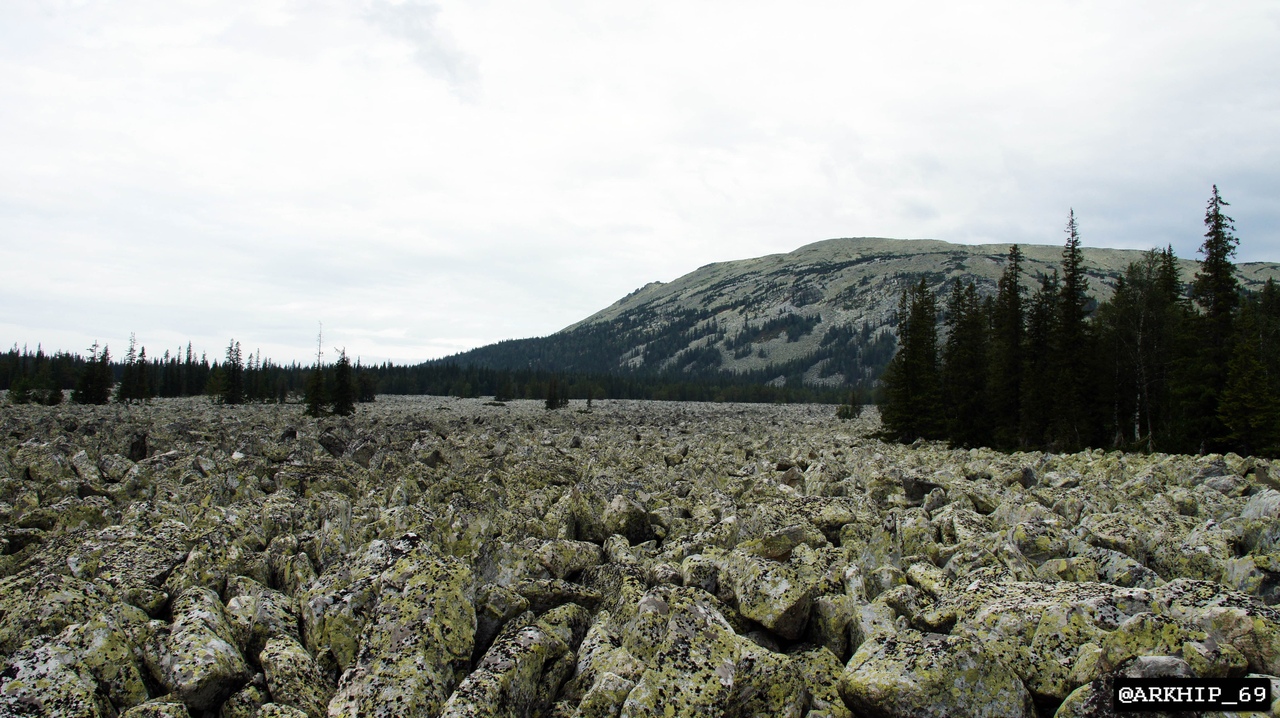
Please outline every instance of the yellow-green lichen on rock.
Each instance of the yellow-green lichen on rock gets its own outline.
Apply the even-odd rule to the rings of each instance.
[[[840,694],[853,711],[877,715],[960,718],[1020,718],[1034,715],[1031,696],[1013,671],[975,639],[960,635],[924,634],[909,629],[862,644],[846,666],[840,684]]]
[[[323,718],[327,713],[327,706],[334,692],[312,658],[295,639],[286,634],[278,634],[268,640],[258,657],[264,674],[267,687],[274,702],[289,705],[300,709],[311,718]]]
[[[43,637],[39,637],[25,645],[10,657],[0,682],[0,714],[19,716],[44,715],[60,718],[108,718],[116,712],[105,693],[98,690],[97,682],[91,670],[80,662],[74,652],[66,646]]]
[[[159,661],[160,677],[166,688],[186,704],[197,710],[207,710],[218,706],[248,680],[251,674],[248,666],[236,646],[234,632],[226,616],[224,607],[216,594],[206,588],[190,588],[175,600],[173,606],[174,619],[163,639]]]
[[[441,718],[517,716],[532,715],[547,709],[576,664],[574,650],[582,641],[590,621],[589,611],[575,604],[566,604],[549,611],[537,620],[515,630],[505,631],[494,643],[474,670],[458,687],[444,707]]]
[[[476,622],[473,604],[475,588],[470,568],[459,559],[441,555],[424,546],[414,546],[377,577],[376,605],[361,635],[359,652],[354,663],[343,673],[336,693],[328,708],[332,718],[380,717],[437,713],[465,676],[471,659]]]

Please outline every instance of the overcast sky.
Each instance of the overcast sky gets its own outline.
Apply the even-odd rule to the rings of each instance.
[[[554,333],[652,280],[671,280],[709,262],[784,252],[825,238],[862,236],[1059,244],[1070,207],[1089,246],[1146,248],[1171,242],[1181,257],[1195,257],[1212,183],[1232,205],[1243,261],[1280,259],[1280,3],[1013,0],[1009,2],[603,2],[599,0],[239,2],[5,0],[0,6],[0,342],[81,351],[97,339],[120,356],[132,331],[153,357],[188,342],[216,357],[233,338],[278,360],[313,358],[319,321],[326,345],[369,360],[422,361],[503,339]]]

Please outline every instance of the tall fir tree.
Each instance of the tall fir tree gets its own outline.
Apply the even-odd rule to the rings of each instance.
[[[546,409],[550,410],[554,410],[562,408],[568,405],[569,401],[566,387],[562,387],[559,380],[555,377],[551,377],[548,386],[545,404]]]
[[[1198,346],[1183,368],[1178,389],[1179,411],[1183,433],[1181,450],[1191,452],[1218,451],[1227,447],[1220,441],[1230,433],[1222,421],[1219,403],[1226,386],[1234,336],[1233,324],[1240,299],[1240,287],[1232,260],[1239,242],[1234,233],[1233,219],[1223,213],[1223,207],[1229,206],[1214,184],[1204,217],[1205,237],[1199,252],[1204,256],[1192,285],[1191,298],[1202,312],[1191,319]]]
[[[323,367],[318,363],[308,375],[304,387],[304,395],[305,413],[310,416],[315,417],[325,416],[328,403]]]
[[[990,360],[990,374],[988,384],[988,402],[993,443],[998,447],[1014,449],[1018,444],[1022,388],[1024,328],[1024,295],[1026,291],[1021,282],[1023,256],[1018,245],[1013,244],[1007,256],[1005,268],[999,281],[991,319]]]
[[[146,401],[150,399],[154,396],[153,385],[151,374],[151,369],[146,354],[145,346],[140,348],[137,363],[137,372],[135,382],[135,398],[139,401]]]
[[[1027,321],[1021,401],[1020,444],[1032,448],[1041,448],[1048,442],[1050,425],[1053,415],[1056,384],[1052,371],[1054,364],[1054,341],[1057,334],[1059,318],[1057,308],[1060,291],[1060,283],[1056,269],[1049,274],[1041,276],[1041,285],[1033,296],[1027,314]]]
[[[987,399],[988,349],[988,313],[978,296],[975,283],[971,280],[966,286],[954,288],[949,299],[946,320],[948,335],[944,345],[941,376],[947,436],[955,444],[970,447],[990,445],[990,414]]]
[[[1090,414],[1093,403],[1090,388],[1092,350],[1087,322],[1089,297],[1077,221],[1071,209],[1066,229],[1068,236],[1062,255],[1062,279],[1057,310],[1058,318],[1053,344],[1052,374],[1056,385],[1054,396],[1054,419],[1050,427],[1052,444],[1062,449],[1075,450],[1088,445],[1093,437]]]
[[[136,335],[131,332],[127,349],[122,369],[121,378],[116,387],[116,401],[123,403],[127,403],[136,399],[137,352]]]
[[[331,396],[333,414],[344,416],[351,416],[355,411],[355,405],[356,393],[353,381],[351,364],[344,350],[340,350],[339,358],[334,366]]]
[[[1222,208],[1230,205],[1220,195],[1217,186],[1213,185],[1204,220],[1206,228],[1205,239],[1199,251],[1204,257],[1193,284],[1192,297],[1202,309],[1206,318],[1209,344],[1223,345],[1230,334],[1233,315],[1240,302],[1240,286],[1235,274],[1235,266],[1231,259],[1235,254],[1239,241],[1234,234],[1234,220],[1222,212]]]
[[[244,362],[240,343],[232,339],[228,346],[226,356],[226,361],[223,365],[223,381],[221,399],[224,404],[238,405],[245,401],[245,373]]]
[[[99,346],[96,342],[89,350],[90,355],[77,382],[77,386],[72,394],[72,401],[82,404],[106,404],[110,399],[113,381],[108,347],[104,345],[99,353]]]
[[[1170,384],[1181,342],[1184,316],[1175,256],[1170,246],[1162,250],[1151,250],[1140,260],[1130,264],[1109,301],[1100,307],[1098,315],[1099,347],[1105,351],[1108,370],[1100,373],[1108,378],[1104,402],[1110,405],[1108,413],[1112,446],[1152,450],[1169,445]]]
[[[941,393],[938,360],[936,299],[922,276],[917,284],[902,293],[899,304],[899,345],[882,378],[884,397],[881,412],[885,435],[893,440],[912,441],[919,438],[934,439],[942,437]]]
[[[1264,357],[1268,342],[1265,338],[1267,319],[1262,316],[1261,302],[1255,297],[1247,301],[1239,311],[1234,349],[1228,362],[1226,383],[1218,405],[1218,416],[1226,431],[1222,438],[1226,446],[1244,455],[1259,453],[1274,455],[1280,446],[1280,399],[1274,378],[1269,375]]]

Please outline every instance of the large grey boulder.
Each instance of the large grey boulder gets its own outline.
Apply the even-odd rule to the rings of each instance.
[[[159,676],[166,688],[188,706],[201,711],[215,708],[251,677],[250,669],[236,646],[235,634],[227,618],[224,607],[216,594],[205,588],[191,588],[178,597],[173,604],[173,621],[159,637],[163,642],[159,655]]]
[[[323,718],[327,713],[327,706],[334,692],[313,659],[297,641],[288,635],[280,634],[268,639],[259,656],[267,687],[274,702],[295,707],[311,718]]]
[[[436,715],[464,677],[472,655],[476,623],[472,574],[466,563],[421,547],[401,557],[378,576],[376,606],[361,636],[359,652],[354,663],[343,674],[328,710],[331,718],[380,717],[421,714]]]
[[[906,630],[892,636],[886,636],[864,643],[849,661],[840,682],[840,692],[847,705],[855,711],[871,715],[907,718],[1021,718],[1035,715],[1031,695],[1011,669],[976,640],[965,636],[946,636]]]
[[[547,708],[576,666],[574,651],[585,635],[590,619],[587,610],[575,604],[566,604],[550,611],[541,618],[523,627],[504,632],[487,652],[475,670],[461,684],[446,703],[441,714],[442,718],[498,716],[525,717],[539,714]]]

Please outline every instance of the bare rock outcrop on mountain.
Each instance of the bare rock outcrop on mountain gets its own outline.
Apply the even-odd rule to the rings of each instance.
[[[547,413],[540,403],[385,397],[348,419],[306,420],[297,406],[217,407],[200,400],[166,400],[143,406],[0,408],[0,715],[95,716],[796,716],[1109,716],[1110,685],[1118,675],[1277,676],[1280,672],[1280,504],[1265,460],[1094,452],[1062,455],[890,445],[866,437],[875,417],[839,423],[832,407],[601,402]]]

